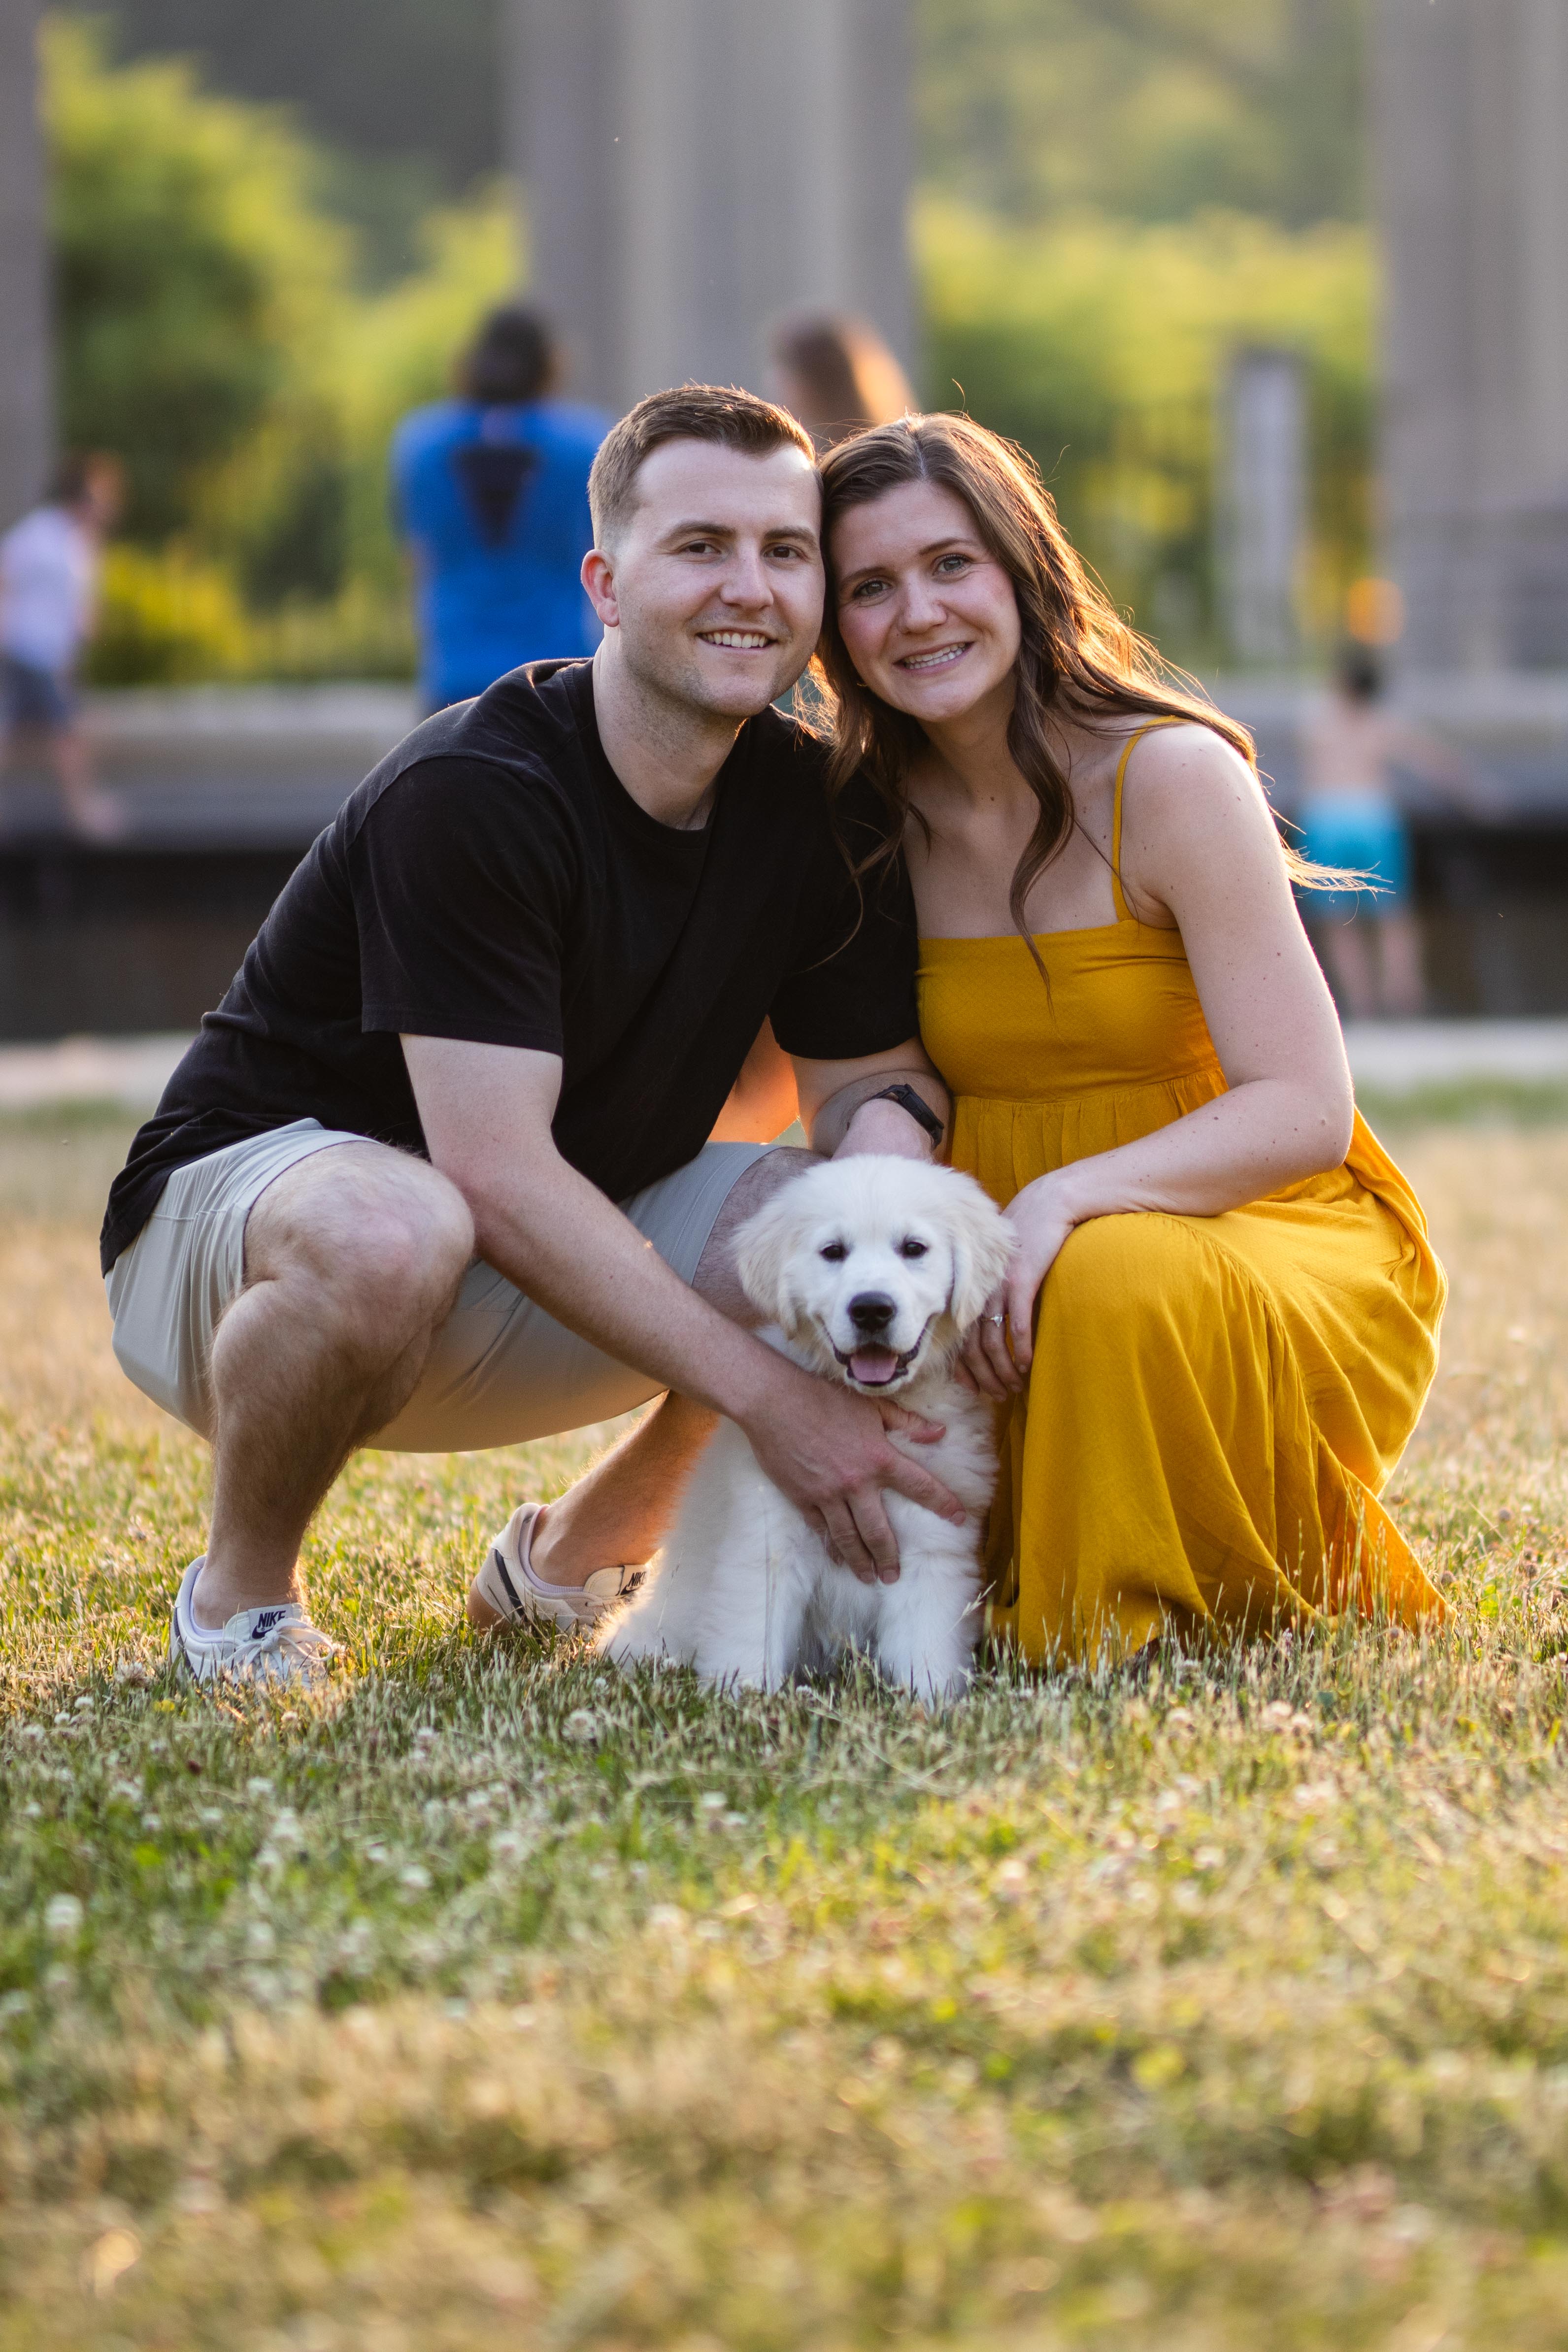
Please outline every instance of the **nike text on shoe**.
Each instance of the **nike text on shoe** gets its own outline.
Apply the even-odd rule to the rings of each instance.
[[[324,1682],[341,1655],[340,1647],[311,1623],[298,1604],[268,1605],[238,1612],[221,1629],[208,1630],[196,1624],[193,1602],[195,1581],[204,1564],[205,1555],[189,1565],[181,1582],[172,1615],[169,1647],[170,1660],[200,1683],[226,1678],[259,1684],[318,1685]]]
[[[593,1572],[581,1587],[559,1587],[543,1582],[533,1571],[531,1557],[532,1531],[542,1506],[526,1503],[519,1508],[494,1539],[474,1581],[474,1593],[504,1622],[521,1629],[548,1625],[564,1633],[588,1627],[641,1584],[641,1568],[608,1567]]]

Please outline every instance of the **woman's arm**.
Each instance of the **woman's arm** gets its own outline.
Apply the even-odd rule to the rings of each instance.
[[[1228,1092],[1141,1140],[1057,1171],[1024,1189],[1007,1211],[1019,1236],[1005,1297],[1012,1349],[1008,1360],[998,1326],[982,1326],[984,1347],[968,1352],[971,1370],[992,1393],[1020,1385],[1031,1361],[1033,1302],[1048,1267],[1074,1225],[1120,1211],[1213,1215],[1341,1163],[1349,1146],[1354,1108],[1351,1080],[1334,1004],[1297,914],[1274,823],[1257,777],[1222,740],[1195,725],[1152,733],[1133,751],[1125,788],[1122,844],[1123,890],[1136,913],[1179,927]]]

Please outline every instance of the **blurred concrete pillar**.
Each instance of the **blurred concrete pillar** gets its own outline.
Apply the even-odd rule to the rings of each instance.
[[[1232,655],[1248,665],[1288,665],[1299,651],[1298,598],[1307,507],[1307,398],[1302,363],[1298,354],[1283,350],[1243,349],[1233,356],[1223,391],[1220,426],[1219,562],[1226,628]]]
[[[527,194],[534,290],[571,339],[580,391],[617,409],[648,391],[689,378],[764,385],[766,324],[780,312],[808,304],[847,310],[872,321],[908,363],[913,327],[904,218],[910,174],[908,0],[512,0],[510,148]]]
[[[6,528],[43,492],[52,446],[45,161],[38,111],[37,39],[39,10],[36,0],[0,0],[0,530]]]
[[[1409,609],[1404,659],[1421,670],[1568,666],[1568,6],[1551,0],[1374,0],[1373,123],[1375,180],[1387,276],[1384,457],[1390,563]]]

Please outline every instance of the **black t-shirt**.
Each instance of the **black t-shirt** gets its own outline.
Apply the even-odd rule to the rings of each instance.
[[[654,820],[625,791],[602,751],[589,662],[529,665],[416,730],[353,794],[285,886],[217,1012],[208,1014],[112,1187],[100,1245],[105,1272],[142,1229],[172,1171],[246,1138],[307,1118],[420,1153],[426,1149],[398,1033],[533,1048],[561,1055],[564,1077],[552,1130],[563,1156],[613,1199],[623,1199],[693,1158],[708,1136],[765,1015],[784,1049],[809,1058],[846,1059],[885,1050],[915,1034],[915,916],[902,873],[858,891],[828,819],[821,751],[773,709],[746,722],[721,774],[706,827],[684,832]],[[839,807],[838,834],[858,856],[875,838],[871,801],[852,792]]]

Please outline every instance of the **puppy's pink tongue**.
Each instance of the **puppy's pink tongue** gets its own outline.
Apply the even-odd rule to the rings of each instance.
[[[893,1378],[897,1369],[898,1358],[894,1350],[887,1347],[872,1345],[857,1349],[849,1359],[850,1369],[857,1381],[867,1385],[885,1384]]]

